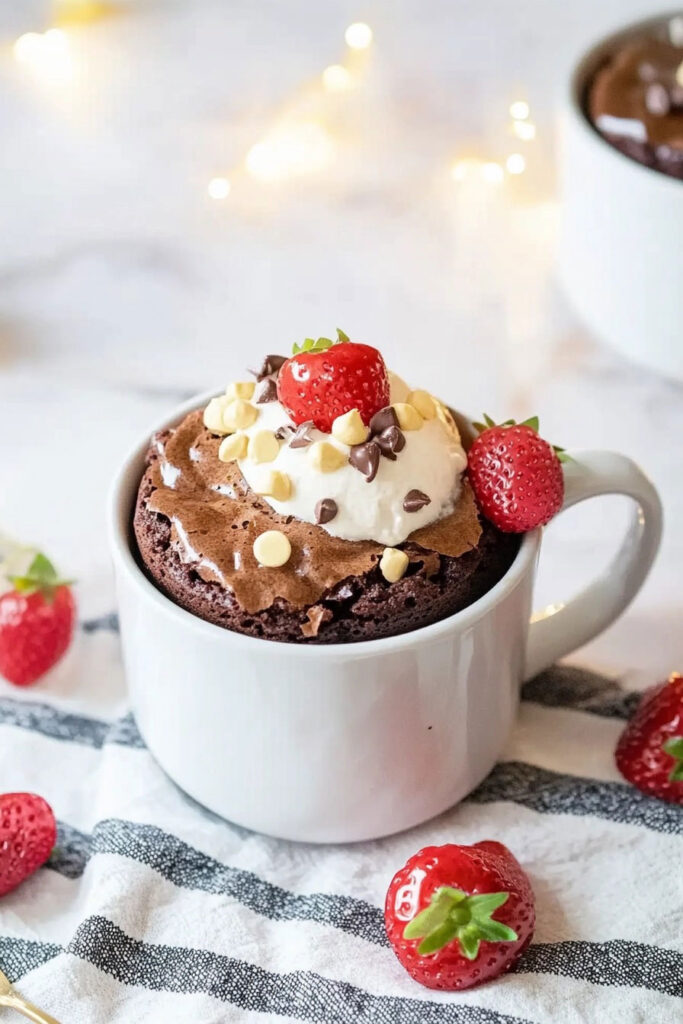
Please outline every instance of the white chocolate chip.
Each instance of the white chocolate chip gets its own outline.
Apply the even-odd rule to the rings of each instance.
[[[255,382],[249,381],[237,381],[231,383],[227,386],[225,394],[228,399],[232,400],[236,399],[251,400],[253,396],[255,388]]]
[[[248,439],[245,433],[237,433],[228,436],[223,439],[219,448],[218,453],[219,460],[226,463],[242,458],[246,455],[248,443]]]
[[[263,430],[255,433],[249,438],[247,452],[249,458],[258,463],[263,463],[272,462],[277,456],[280,448],[279,443],[273,431]]]
[[[393,583],[399,581],[405,573],[409,563],[409,557],[405,552],[396,548],[386,547],[379,562],[380,570],[384,578],[389,582]]]
[[[460,440],[460,434],[456,424],[450,411],[443,403],[436,401],[436,412],[439,420],[450,434],[459,442]]]
[[[405,403],[394,403],[393,408],[397,416],[400,428],[404,431],[419,430],[423,424],[423,418],[418,411],[413,405]]]
[[[273,498],[277,501],[285,502],[291,497],[292,489],[290,477],[286,474],[280,471],[271,469],[263,473],[262,477],[253,488],[254,492],[259,495]]]
[[[233,433],[239,430],[244,430],[253,424],[259,415],[259,410],[244,399],[238,398],[233,400],[229,400],[223,409],[222,416],[223,431],[227,433]]]
[[[227,399],[223,396],[212,398],[205,409],[203,419],[205,427],[213,433],[218,434],[224,434],[228,433],[223,424],[223,412],[227,404]]]
[[[317,441],[310,445],[307,454],[309,460],[313,468],[323,473],[329,473],[334,472],[348,463],[348,457],[340,449],[326,441]]]
[[[254,556],[261,565],[267,567],[279,567],[285,565],[291,555],[291,543],[285,534],[277,530],[269,530],[259,535],[254,542],[253,547]]]
[[[358,410],[354,408],[346,413],[336,417],[332,424],[331,432],[334,437],[341,442],[349,446],[363,443],[368,437],[369,431],[362,419]]]
[[[416,409],[425,420],[433,420],[437,414],[436,404],[433,398],[427,391],[418,389],[409,393],[406,401]]]

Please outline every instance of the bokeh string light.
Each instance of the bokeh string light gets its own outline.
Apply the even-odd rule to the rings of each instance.
[[[42,33],[28,32],[20,36],[15,42],[13,48],[14,57],[18,64],[25,68],[36,79],[51,85],[67,84],[74,79],[74,66],[67,34],[60,28],[51,28]]]
[[[231,189],[230,181],[224,177],[218,176],[211,179],[207,187],[208,194],[212,199],[219,200],[224,200],[229,196]]]
[[[358,50],[367,49],[371,44],[373,37],[372,29],[366,23],[360,22],[350,24],[345,32],[345,40],[347,44],[351,49]]]
[[[325,89],[330,92],[343,92],[353,87],[353,77],[348,68],[340,64],[334,64],[327,67],[322,74],[322,80]]]
[[[373,30],[364,22],[354,22],[345,29],[344,38],[348,51],[345,60],[326,66],[309,90],[309,101],[317,88],[318,97],[316,101],[291,105],[265,135],[250,146],[242,162],[228,172],[228,176],[216,175],[208,180],[205,191],[212,200],[221,201],[227,199],[246,172],[247,177],[262,185],[277,184],[306,175],[320,174],[330,165],[337,151],[337,140],[326,123],[324,96],[342,95],[360,86],[368,57],[361,51],[368,51],[373,41]],[[68,34],[60,27],[52,27],[43,32],[28,32],[18,38],[13,47],[15,60],[36,78],[50,84],[68,83],[75,74]],[[510,152],[502,161],[468,156],[457,159],[451,168],[451,176],[456,183],[479,181],[493,187],[501,185],[507,175],[516,177],[526,172],[528,160],[524,152]],[[58,24],[83,24],[115,12],[111,5],[95,0],[55,0],[54,9]],[[509,104],[510,132],[522,143],[532,142],[536,136],[536,127],[530,119],[530,107],[525,99],[517,99]],[[311,116],[311,107],[316,107],[315,116]]]

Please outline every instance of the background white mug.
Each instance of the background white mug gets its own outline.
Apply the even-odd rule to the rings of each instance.
[[[587,88],[601,64],[626,43],[653,34],[664,38],[671,15],[647,19],[604,37],[581,56],[572,72],[562,112],[561,131],[562,226],[559,249],[560,277],[580,317],[596,335],[629,358],[675,377],[683,377],[683,182],[637,162],[608,143],[590,123],[584,110]]]
[[[235,823],[276,837],[313,842],[345,842],[375,838],[413,826],[439,813],[465,796],[488,774],[505,746],[516,712],[520,683],[595,636],[618,616],[638,591],[657,552],[661,531],[661,505],[655,489],[635,464],[621,454],[579,451],[565,468],[565,508],[596,495],[618,493],[633,498],[636,510],[624,543],[610,567],[566,606],[553,606],[530,623],[531,601],[541,530],[525,535],[510,570],[491,590],[469,607],[433,625],[394,637],[349,644],[309,645],[274,642],[235,633],[199,619],[164,596],[141,571],[133,551],[132,512],[149,442],[148,435],[126,460],[114,483],[110,505],[110,536],[116,574],[124,658],[134,714],[147,746],[171,778],[196,800]],[[186,403],[156,429],[172,426],[211,396],[201,396]]]

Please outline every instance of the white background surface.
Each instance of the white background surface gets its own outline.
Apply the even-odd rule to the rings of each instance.
[[[267,351],[288,351],[292,341],[341,328],[382,349],[390,365],[416,386],[427,386],[463,409],[497,416],[539,414],[544,434],[567,447],[612,447],[634,456],[652,476],[663,496],[668,523],[662,555],[642,595],[619,623],[581,654],[581,660],[627,674],[627,682],[638,686],[681,666],[681,543],[683,386],[636,368],[596,344],[577,323],[553,281],[553,248],[558,217],[553,130],[567,65],[583,44],[621,21],[656,12],[655,5],[614,0],[600,4],[489,0],[473,5],[435,0],[405,2],[192,2],[121,4],[119,15],[68,32],[74,79],[65,85],[47,81],[14,61],[10,44],[19,33],[49,26],[48,5],[27,1],[0,9],[0,192],[3,196],[0,250],[0,529],[41,544],[79,584],[82,615],[107,613],[114,605],[104,527],[104,498],[114,467],[131,444],[186,393],[224,384]],[[566,597],[604,561],[624,518],[616,498],[572,513],[548,532],[539,587],[539,604]],[[283,114],[293,113],[323,122],[334,136],[334,157],[324,172],[271,186],[252,181],[243,170],[245,154]],[[318,83],[324,66],[344,58],[343,29],[359,17],[371,23],[376,37],[357,88],[342,100],[326,98]],[[497,186],[457,186],[448,173],[454,158],[472,154],[499,161],[515,149],[527,155],[528,173]],[[509,137],[509,102],[528,98],[539,135],[526,146]],[[225,203],[208,198],[206,184],[215,174],[228,174],[234,187]]]

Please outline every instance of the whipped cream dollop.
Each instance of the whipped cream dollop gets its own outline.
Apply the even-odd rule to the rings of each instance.
[[[339,467],[330,472],[321,472],[309,456],[311,445],[291,448],[288,437],[281,441],[277,456],[267,463],[258,463],[247,456],[237,459],[241,473],[250,487],[258,492],[266,473],[273,470],[286,475],[291,485],[289,496],[284,501],[265,494],[264,499],[278,514],[316,523],[316,507],[325,500],[334,502],[337,512],[331,520],[319,525],[332,536],[351,541],[370,540],[389,546],[400,544],[413,532],[451,513],[461,491],[461,478],[468,462],[457,429],[444,408],[439,406],[442,415],[422,420],[419,429],[404,430],[405,445],[394,460],[381,456],[375,478],[371,482],[348,461],[351,449],[333,436],[311,427],[308,433],[312,444],[321,440],[333,446],[343,455]],[[278,400],[255,405],[259,416],[242,431],[249,438],[263,430],[275,432],[292,421]],[[409,395],[409,388],[400,378],[390,373],[390,403],[404,403]],[[429,502],[411,512],[405,509],[406,497],[412,490],[427,496]]]

